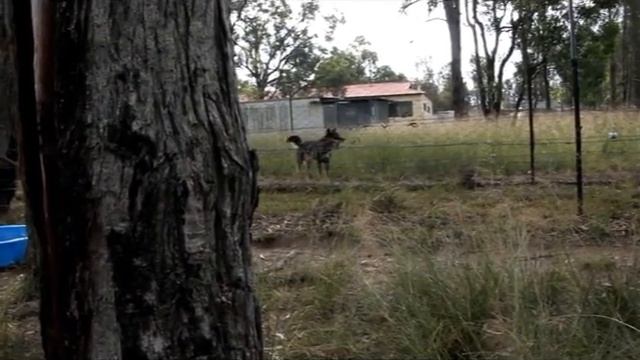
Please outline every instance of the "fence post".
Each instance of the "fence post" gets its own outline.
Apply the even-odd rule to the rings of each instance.
[[[580,98],[579,77],[575,25],[575,21],[573,4],[573,0],[569,0],[569,10],[571,34],[571,59],[573,78],[573,98],[574,102],[575,130],[576,154],[575,153],[576,163],[576,172],[577,194],[578,207],[577,212],[580,217],[584,214],[583,174],[582,161],[582,149],[581,128],[580,105]]]
[[[293,95],[291,95],[288,97],[289,103],[289,115],[290,127],[290,131],[292,131],[294,130],[294,126],[293,107]]]
[[[529,132],[530,162],[530,177],[531,184],[535,184],[536,179],[535,170],[535,143],[534,120],[534,114],[532,92],[532,72],[528,50],[528,22],[525,28],[520,30],[522,34],[521,40],[522,44],[522,54],[524,70],[524,78],[527,90],[528,110]]]

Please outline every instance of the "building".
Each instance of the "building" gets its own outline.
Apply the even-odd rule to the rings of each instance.
[[[359,84],[345,86],[340,97],[327,94],[323,94],[314,97],[243,102],[240,107],[249,132],[281,131],[333,127],[357,127],[400,120],[419,120],[432,118],[433,114],[432,102],[425,94],[410,82],[389,82],[385,83]]]

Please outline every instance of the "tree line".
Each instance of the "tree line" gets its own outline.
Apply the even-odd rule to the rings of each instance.
[[[571,107],[571,71],[569,55],[568,1],[558,0],[405,0],[400,10],[421,6],[427,14],[442,7],[449,30],[451,47],[451,62],[436,81],[433,70],[423,64],[421,78],[415,79],[434,101],[438,110],[453,109],[458,116],[463,116],[474,107],[485,116],[499,116],[506,108],[517,111],[523,107],[528,81],[531,85],[532,106],[549,110],[553,107]],[[286,0],[234,0],[232,17],[237,69],[247,75],[248,80],[241,81],[239,88],[241,94],[250,99],[264,99],[276,97],[293,97],[311,89],[324,89],[338,95],[346,84],[406,80],[406,76],[385,65],[378,64],[378,55],[363,36],[359,36],[345,49],[323,47],[318,34],[313,33],[312,24],[324,20],[324,43],[330,44],[336,29],[346,20],[334,14],[321,16],[319,2],[315,0],[304,1],[296,13]],[[640,26],[640,0],[577,0],[575,5],[577,25],[578,59],[581,66],[582,104],[591,108],[614,108],[640,105],[640,83],[635,80],[640,72],[640,47],[638,34]],[[462,59],[461,31],[468,28],[474,38],[470,59]],[[463,61],[468,61],[472,68],[471,83],[466,84],[462,72]],[[507,73],[509,62],[515,65],[516,73]]]
[[[543,0],[539,1],[515,0],[404,0],[403,9],[424,2],[429,12],[439,6],[444,8],[451,39],[451,68],[454,93],[453,106],[457,114],[464,114],[469,104],[476,105],[484,116],[497,116],[504,110],[505,105],[518,111],[521,107],[529,83],[534,108],[541,102],[548,111],[556,104],[560,106],[571,106],[570,25],[568,19],[568,2],[561,0]],[[580,65],[581,103],[590,108],[614,108],[640,105],[640,82],[636,80],[640,72],[640,39],[637,35],[640,30],[640,0],[577,0],[575,4],[578,52],[577,57]],[[462,59],[461,55],[460,36],[462,26],[469,27],[473,37],[473,53],[471,57],[473,90],[465,94],[465,86],[460,73]],[[520,60],[516,62],[516,71],[510,78],[505,72],[506,65],[516,53],[520,53]]]

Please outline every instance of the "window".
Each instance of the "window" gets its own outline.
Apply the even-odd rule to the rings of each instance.
[[[389,117],[413,117],[413,103],[410,101],[403,101],[401,102],[395,102],[389,104]]]

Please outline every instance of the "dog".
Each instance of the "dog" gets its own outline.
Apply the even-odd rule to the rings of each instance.
[[[299,136],[295,135],[289,136],[286,141],[297,148],[296,155],[296,159],[298,171],[302,170],[302,165],[305,163],[308,171],[312,161],[316,161],[319,174],[322,175],[323,166],[327,177],[329,172],[331,152],[335,149],[339,148],[340,144],[346,140],[339,135],[336,128],[329,128],[321,139],[314,141],[303,141]]]

